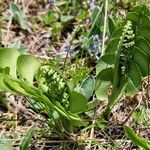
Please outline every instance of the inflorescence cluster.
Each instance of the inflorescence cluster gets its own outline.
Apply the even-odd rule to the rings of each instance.
[[[56,101],[60,103],[60,104],[66,108],[68,108],[69,102],[68,100],[69,96],[68,91],[68,87],[66,83],[60,73],[59,73],[48,65],[45,65],[41,67],[39,72],[40,72],[39,74],[40,84],[46,95],[51,101],[55,103]]]
[[[123,40],[121,52],[120,59],[121,67],[121,71],[123,75],[128,68],[127,65],[131,58],[129,57],[131,57],[130,52],[131,54],[130,48],[131,48],[135,45],[135,41],[134,40],[135,36],[132,23],[130,20],[128,20],[125,26],[124,26],[122,34]]]

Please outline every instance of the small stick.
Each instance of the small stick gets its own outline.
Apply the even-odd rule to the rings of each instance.
[[[92,139],[94,138],[94,125],[96,121],[95,118],[92,123],[93,124],[93,128],[92,126],[90,134],[90,139],[89,143],[85,149],[86,150],[90,150],[91,148]]]
[[[94,138],[94,126],[96,122],[96,110],[94,110],[94,117],[92,123],[93,126],[92,127],[90,133],[90,139],[89,143],[85,148],[85,150],[90,150],[91,148],[92,139]]]
[[[138,104],[134,106],[127,117],[121,124],[123,126],[130,118],[134,112],[139,106],[141,102],[142,98],[141,100],[139,100]]]
[[[105,0],[105,10],[104,23],[103,37],[102,40],[102,52],[101,56],[103,56],[104,55],[105,43],[106,30],[107,26],[107,15],[108,11],[107,13],[108,9],[108,0]]]

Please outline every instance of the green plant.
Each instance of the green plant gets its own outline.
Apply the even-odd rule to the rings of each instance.
[[[107,119],[108,119],[110,112],[113,107],[118,101],[122,96],[125,92],[128,95],[132,95],[138,92],[141,86],[141,78],[149,75],[150,48],[150,33],[149,35],[150,27],[150,20],[149,16],[150,14],[150,10],[145,6],[137,6],[126,16],[125,20],[122,24],[122,27],[116,30],[112,35],[109,43],[106,48],[105,53],[100,59],[96,66],[96,95],[98,99],[103,100],[108,100],[108,104],[104,114]],[[108,92],[109,87],[110,88],[109,95]],[[112,90],[111,88],[112,85]]]
[[[11,92],[12,94],[19,95],[23,95],[30,98],[29,103],[33,104],[35,101],[39,106],[39,110],[47,114],[50,120],[55,123],[57,117],[63,122],[68,122],[68,124],[80,126],[86,125],[86,121],[81,118],[80,115],[83,112],[89,109],[92,104],[91,102],[88,102],[88,100],[92,95],[94,88],[94,78],[90,77],[85,80],[77,89],[69,84],[67,79],[65,79],[61,73],[48,64],[46,64],[37,58],[33,56],[24,54],[20,54],[16,49],[6,48],[1,48],[0,51],[0,87],[5,91]],[[91,84],[92,88],[87,85]],[[36,82],[36,87],[34,83],[34,82]],[[7,60],[6,58],[7,55]]]
[[[14,18],[15,22],[16,20],[19,25],[20,25],[21,29],[25,29],[24,30],[28,29],[28,27],[25,14],[23,13],[19,6],[13,3],[11,3],[10,6],[10,11],[12,15],[11,17],[12,17],[13,20]]]
[[[62,67],[61,63],[61,59],[51,60],[49,62],[28,54],[22,54],[23,52],[19,51],[20,45],[16,44],[13,48],[0,48],[0,91],[7,91],[15,95],[25,95],[31,107],[46,118],[46,122],[50,127],[52,132],[56,133],[63,137],[68,136],[68,133],[78,133],[82,128],[78,127],[88,125],[88,127],[83,129],[85,131],[91,129],[91,136],[95,127],[105,131],[108,122],[104,118],[109,119],[109,116],[113,107],[122,98],[123,94],[132,95],[136,94],[141,88],[142,77],[149,75],[150,45],[149,30],[150,32],[150,10],[145,6],[137,6],[128,14],[123,22],[119,23],[108,17],[108,32],[106,27],[107,19],[107,13],[105,13],[105,18],[104,20],[103,7],[96,7],[93,11],[91,21],[91,26],[88,24],[83,27],[77,26],[70,26],[72,34],[68,34],[68,39],[67,47],[68,53]],[[48,12],[41,16],[41,20],[46,26],[50,27],[51,32],[54,39],[58,36],[62,41],[61,33],[63,33],[68,25],[77,23],[74,21],[81,22],[86,20],[86,11],[83,7],[79,15],[75,18],[77,12],[75,9],[75,5],[80,2],[77,0],[72,1],[60,1]],[[98,60],[98,56],[101,52],[101,42],[102,44],[102,49],[105,49],[104,43],[107,46],[105,51],[100,58],[96,66],[96,78],[89,74],[95,73],[95,68],[84,66],[89,57],[88,53],[84,54],[83,50],[89,50],[90,56],[95,56],[96,60]],[[23,15],[15,4],[11,4],[14,19],[22,26],[23,16],[21,21],[17,18]],[[107,100],[108,104],[104,113],[104,117],[98,115],[97,107],[101,104],[97,100]],[[27,149],[32,133],[34,126],[29,132],[22,144],[22,149]],[[73,58],[71,63],[67,64],[68,54],[73,51],[76,53],[75,59]],[[59,8],[58,5],[64,8],[65,3],[67,5],[64,11],[58,13]],[[80,43],[81,41],[77,38],[82,34],[84,37],[84,43]],[[81,50],[81,59],[79,59],[75,50]],[[85,34],[85,28],[88,29],[90,26],[90,31]],[[107,36],[111,38],[107,42],[105,38]],[[92,66],[96,63],[92,60],[93,62],[89,65]],[[69,9],[68,5],[72,5],[72,9]],[[103,38],[101,41],[101,36],[104,30]],[[105,7],[105,11],[107,12],[109,8]],[[94,55],[92,54],[98,51],[99,52]],[[139,114],[137,114],[134,119],[136,119]],[[84,7],[89,6],[86,3]],[[85,13],[82,17],[82,11]],[[72,50],[72,44],[75,48]],[[83,48],[80,44],[84,44]]]
[[[35,125],[35,124],[32,126],[31,127],[23,139],[23,140],[20,146],[20,150],[28,150],[29,148],[29,143],[31,139],[34,132],[36,126]]]
[[[98,44],[100,47],[100,43],[99,42],[97,43],[96,44],[94,39],[96,35],[99,38],[100,37],[102,32],[101,29],[102,25],[103,17],[102,18],[103,14],[102,7],[98,7],[97,5],[93,11],[91,18],[91,27],[89,33],[84,38],[83,44],[86,50],[89,50],[89,52],[94,53],[98,52],[99,50],[100,52],[100,48],[98,48]]]
[[[142,138],[135,134],[135,133],[132,128],[128,127],[130,126],[126,126],[124,127],[125,133],[130,140],[136,145],[144,149],[145,150],[150,150],[150,142]]]
[[[135,110],[132,116],[132,118],[135,120],[133,121],[139,124],[142,124],[148,126],[150,125],[150,119],[149,112],[150,114],[150,109],[143,106],[139,106],[136,111]]]

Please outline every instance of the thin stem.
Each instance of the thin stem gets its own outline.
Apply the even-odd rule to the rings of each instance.
[[[121,37],[119,44],[117,48],[117,55],[115,61],[114,67],[115,69],[114,68],[113,82],[113,92],[111,93],[115,92],[118,85],[119,79],[120,81],[119,76],[119,64],[120,56],[122,48],[122,46],[125,34]]]
[[[69,57],[69,52],[73,41],[75,37],[77,32],[79,31],[80,27],[81,26],[78,26],[72,36],[72,39],[70,40],[71,41],[66,44],[69,45],[68,47],[66,56],[64,62],[62,72],[62,75],[64,71],[66,66],[68,55]]]
[[[113,87],[111,96],[110,96],[108,104],[106,110],[104,112],[104,116],[108,121],[109,116],[111,112],[112,107],[114,106],[116,102],[119,97],[118,97],[120,92],[122,91],[119,90],[118,92],[118,85],[120,80],[119,71],[119,64],[120,56],[122,48],[123,41],[124,39],[125,33],[124,33],[121,38],[117,48],[117,55],[115,61],[114,68],[113,83]],[[126,81],[125,81],[121,83],[123,84],[121,86],[120,84],[120,89],[123,89],[123,88],[126,83]]]
[[[65,58],[63,66],[62,73],[62,75],[64,71],[66,66],[67,59],[69,54],[70,48],[71,47],[70,44],[67,50],[67,53]]]
[[[102,54],[101,54],[103,57],[105,50],[104,52],[105,48],[105,39],[106,35],[107,21],[108,7],[108,0],[105,0],[105,10],[104,23],[103,37],[102,40]]]
[[[92,140],[93,138],[94,140],[94,130],[96,129],[94,129],[96,121],[96,109],[94,112],[94,118],[92,122],[92,127],[90,133],[90,138],[91,142],[90,140],[88,145],[87,146],[86,148],[85,146],[85,150],[90,150],[91,149]]]
[[[128,116],[127,117],[121,124],[121,126],[122,126],[127,123],[127,122],[135,111],[140,105],[142,101],[142,98],[138,98],[136,95],[135,97],[132,98],[136,98],[138,103],[133,106],[131,111],[130,111]]]

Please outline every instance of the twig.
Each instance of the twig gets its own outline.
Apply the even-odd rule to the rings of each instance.
[[[105,45],[106,29],[107,27],[107,20],[108,6],[108,0],[105,0],[105,10],[104,23],[103,35],[102,42],[102,52],[101,56],[103,56],[104,55]]]
[[[122,127],[130,118],[134,112],[139,106],[142,100],[143,99],[139,100],[138,104],[133,107],[131,111],[130,111],[128,116],[127,117],[121,124]]]
[[[91,129],[90,136],[89,140],[90,139],[89,143],[85,149],[86,150],[90,150],[91,148],[92,139],[94,138],[94,126],[96,122],[96,119],[94,119],[92,123],[93,125]]]
[[[44,150],[45,145],[44,141],[43,144],[40,148],[40,150]]]
[[[89,138],[91,141],[89,141],[89,143],[85,148],[85,150],[90,150],[91,149],[92,139],[94,138],[94,129],[96,121],[96,110],[94,110],[94,115],[92,123],[92,127],[90,133],[90,137]]]

